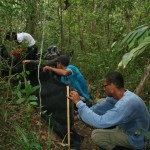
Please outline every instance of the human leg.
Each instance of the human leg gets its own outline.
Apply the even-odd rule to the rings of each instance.
[[[94,143],[100,147],[101,147],[107,150],[111,150],[116,146],[121,146],[129,148],[132,148],[128,141],[127,136],[123,131],[121,128],[117,127],[113,129],[97,129],[93,130],[91,137]]]

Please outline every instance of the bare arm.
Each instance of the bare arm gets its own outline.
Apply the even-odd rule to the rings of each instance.
[[[71,74],[71,71],[70,70],[60,69],[48,66],[44,66],[46,67],[43,67],[43,71],[50,70],[54,72],[59,75],[67,76]]]
[[[27,64],[30,63],[34,64],[38,64],[40,62],[37,60],[23,60],[23,63]]]

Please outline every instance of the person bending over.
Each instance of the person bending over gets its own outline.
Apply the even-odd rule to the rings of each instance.
[[[115,72],[108,73],[105,77],[104,83],[103,87],[107,96],[105,100],[96,104],[89,108],[81,101],[79,95],[76,91],[72,91],[68,97],[71,100],[75,103],[78,109],[79,117],[81,120],[97,129],[93,130],[91,137],[94,143],[100,147],[107,150],[113,150],[117,149],[117,147],[121,146],[127,148],[136,149],[142,149],[146,144],[145,136],[150,130],[150,115],[148,110],[143,100],[139,96],[128,90],[124,88],[124,80],[122,74],[118,72],[114,71]],[[113,126],[117,127],[110,129],[109,128]]]
[[[56,73],[57,74],[61,75],[61,77],[60,81],[68,85],[74,90],[78,91],[79,94],[81,99],[85,102],[88,106],[91,105],[91,101],[88,91],[88,89],[85,78],[84,77],[81,73],[78,68],[74,66],[69,64],[69,57],[68,57],[65,55],[61,55],[56,58],[57,67],[56,68],[48,66],[43,67],[44,72],[45,71],[50,70]]]
[[[32,60],[36,60],[37,59],[37,55],[38,49],[36,45],[36,43],[33,37],[28,33],[23,32],[21,33],[11,32],[7,32],[6,36],[6,40],[12,41],[16,41],[16,42],[19,46],[19,50],[13,50],[11,51],[12,55],[17,56],[15,57],[20,58],[23,54],[24,59]]]

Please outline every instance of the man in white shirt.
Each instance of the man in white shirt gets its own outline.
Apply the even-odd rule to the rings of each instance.
[[[37,54],[38,49],[35,43],[36,43],[33,37],[28,33],[22,32],[23,33],[9,32],[6,35],[6,40],[12,41],[16,41],[19,46],[19,50],[15,50],[11,51],[12,55],[17,56],[19,59],[23,53],[24,54],[26,55],[23,55],[23,59],[25,59],[36,60]]]

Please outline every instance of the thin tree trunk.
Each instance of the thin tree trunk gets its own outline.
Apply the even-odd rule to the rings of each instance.
[[[26,31],[32,35],[33,36],[35,36],[36,27],[37,19],[37,0],[28,0],[27,5],[29,7],[28,12],[26,24]]]
[[[108,14],[107,19],[107,40],[108,38],[107,42],[107,46],[110,47],[111,35],[111,20],[110,16],[111,12],[111,7],[110,6],[112,3],[113,2],[108,0],[108,5],[107,3],[108,7],[108,9],[107,16]]]
[[[144,88],[148,80],[148,78],[150,75],[150,64],[149,64],[140,82],[138,86],[135,91],[136,94],[140,96],[141,96],[144,90]]]
[[[62,52],[63,50],[64,37],[63,28],[63,23],[62,10],[62,0],[59,0],[59,9],[58,13],[60,24],[60,31],[61,37],[60,42],[61,40],[61,45],[60,45]]]
[[[71,36],[71,29],[69,24],[68,33],[68,49],[70,52],[71,43],[71,39],[72,41]],[[69,19],[71,22],[72,15],[71,10],[71,6],[69,9]],[[71,2],[70,0],[69,4]]]
[[[91,24],[92,32],[94,34],[98,33],[97,32],[96,24],[96,20],[93,20]],[[93,14],[95,14],[97,9],[97,0],[93,0]]]
[[[85,47],[83,43],[84,43],[83,38],[84,40],[83,33],[83,29],[81,25],[81,17],[80,10],[80,6],[78,6],[78,24],[80,37],[80,47],[82,51],[86,48]]]

